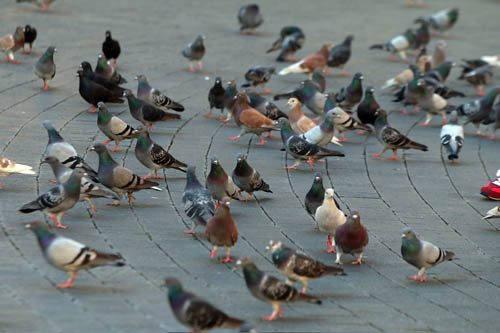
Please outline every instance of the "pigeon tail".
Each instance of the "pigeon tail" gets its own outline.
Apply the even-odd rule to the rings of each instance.
[[[39,210],[43,209],[43,208],[37,200],[34,200],[34,201],[27,203],[20,208],[19,211],[23,213],[30,213]]]
[[[370,45],[369,49],[379,49],[383,50],[385,46],[385,44],[375,44],[371,46]]]
[[[298,293],[294,299],[294,301],[302,301],[319,305],[323,304],[321,303],[323,302],[319,299],[313,296],[306,294]]]
[[[295,97],[294,93],[292,92],[288,93],[280,94],[274,96],[273,99],[273,100],[277,101],[275,100],[288,99],[294,97]]]
[[[292,73],[304,73],[309,72],[309,70],[305,68],[302,68],[301,65],[302,64],[304,60],[302,60],[287,67],[281,70],[278,74],[279,75],[286,75]]]
[[[181,118],[180,115],[166,112],[165,111],[161,119],[159,120],[164,121],[175,119],[179,119]]]
[[[428,151],[428,147],[427,146],[413,141],[409,141],[406,146],[406,147],[420,150],[424,151]]]
[[[324,274],[329,275],[347,275],[344,271],[343,269],[337,267],[331,266],[326,266],[325,269]]]

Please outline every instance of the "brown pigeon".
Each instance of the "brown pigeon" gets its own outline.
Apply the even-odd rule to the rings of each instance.
[[[238,232],[236,223],[231,216],[229,207],[231,200],[229,197],[224,197],[220,206],[215,212],[214,216],[207,221],[205,233],[207,239],[214,247],[210,254],[211,257],[216,256],[216,251],[220,246],[224,246],[226,249],[226,257],[221,262],[226,263],[231,262],[230,253],[231,248],[236,242],[238,238]]]

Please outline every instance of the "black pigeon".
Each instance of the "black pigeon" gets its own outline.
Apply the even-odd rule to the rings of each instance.
[[[28,44],[29,46],[29,52],[26,52],[23,45],[23,53],[32,53],[32,45],[35,40],[37,36],[37,30],[33,27],[29,25],[26,25],[24,29],[24,33],[25,37],[24,43],[25,45]]]
[[[351,54],[351,43],[354,38],[352,35],[348,35],[345,39],[341,44],[336,45],[330,49],[330,52],[327,61],[327,66],[332,68],[339,67],[341,70],[341,76],[349,76],[349,74],[343,71],[343,68],[350,58]]]
[[[234,105],[236,100],[235,97],[238,92],[237,89],[235,80],[230,80],[228,84],[225,89],[224,98],[224,106],[228,111],[228,115],[226,119],[218,119],[222,122],[227,123],[232,117],[233,116],[232,109]]]
[[[351,82],[347,87],[343,87],[336,95],[336,101],[339,106],[343,109],[348,112],[357,104],[362,101],[363,94],[363,90],[362,85],[363,75],[358,72],[354,76]]]
[[[476,68],[460,76],[459,79],[464,79],[468,82],[474,86],[479,96],[485,96],[485,92],[483,90],[483,86],[491,84],[493,80],[493,66],[486,64],[486,65]]]
[[[247,94],[250,100],[249,105],[257,110],[267,117],[273,120],[277,120],[280,118],[288,118],[287,114],[283,112],[273,103],[267,100],[262,96],[255,92],[250,92]]]
[[[320,173],[316,173],[314,177],[313,183],[310,189],[306,194],[304,202],[306,211],[312,216],[314,217],[316,212],[317,208],[322,205],[324,199],[325,189],[323,185],[323,181],[322,177]]]
[[[465,94],[459,91],[455,90],[432,78],[424,76],[423,78],[425,82],[426,86],[431,87],[433,88],[434,92],[435,93],[446,99],[452,98],[455,97],[465,97]]]
[[[221,114],[219,120],[222,121],[223,119],[222,115],[224,110],[224,98],[225,90],[222,84],[221,78],[216,76],[214,86],[209,90],[208,99],[210,107],[210,108],[209,112],[204,116],[207,117],[207,118],[211,116],[213,108],[220,109]]]
[[[242,87],[246,88],[251,87],[256,87],[260,85],[264,87],[271,78],[271,77],[275,72],[275,68],[273,67],[254,66],[247,71],[245,75],[246,83],[242,84]],[[270,93],[273,92],[269,89],[264,89],[263,93]]]
[[[115,65],[117,64],[117,60],[119,56],[121,51],[119,42],[118,41],[113,39],[111,35],[111,33],[108,29],[105,34],[105,40],[102,45],[102,51],[105,57],[110,60],[113,59]]]
[[[376,112],[380,107],[380,106],[375,99],[374,94],[374,88],[370,86],[366,89],[364,98],[361,103],[357,107],[357,114],[358,118],[362,124],[367,125],[374,125],[375,121],[377,117]]]
[[[287,62],[285,61],[295,62],[299,60],[296,57],[288,58],[287,57],[294,54],[298,50],[302,48],[305,41],[305,36],[303,32],[299,27],[295,26],[284,26],[280,32],[280,36],[266,52],[266,54],[280,49],[280,53],[276,59],[276,61],[281,62]]]
[[[111,91],[118,96],[121,96],[125,90],[125,89],[121,87],[117,84],[104,76],[96,73],[92,69],[90,63],[86,61],[81,63],[80,68],[82,69],[85,76],[92,81],[98,84],[103,86]]]
[[[88,112],[96,112],[97,108],[97,104],[100,102],[109,103],[117,103],[121,104],[124,103],[123,99],[118,96],[115,93],[101,85],[91,80],[84,75],[83,69],[79,69],[77,73],[79,77],[79,92],[82,98],[86,101],[94,106],[94,108]]]
[[[241,201],[245,201],[249,200],[252,194],[257,191],[262,191],[270,193],[273,193],[270,188],[268,184],[263,180],[258,171],[257,171],[246,161],[246,157],[244,154],[240,154],[237,159],[237,164],[235,168],[232,173],[232,178],[235,184],[240,188],[240,192],[244,191],[248,193],[248,197],[240,200]]]

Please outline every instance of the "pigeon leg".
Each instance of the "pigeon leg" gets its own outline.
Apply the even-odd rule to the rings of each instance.
[[[49,213],[49,217],[56,226],[57,228],[66,229],[69,227],[67,226],[62,224],[61,221],[62,214],[60,213],[59,213],[56,215]]]
[[[296,57],[291,57],[287,59],[284,61],[291,62],[297,62],[299,59]]]
[[[0,189],[2,189],[4,184],[1,182],[0,183]]]
[[[273,311],[271,315],[270,316],[266,316],[262,318],[263,320],[270,321],[274,320],[279,316],[281,316],[282,312],[282,311],[281,307],[279,303],[272,303]]]
[[[419,124],[419,126],[424,127],[429,126],[429,124],[431,120],[434,117],[429,113],[427,113],[426,120],[424,123]]]
[[[339,141],[341,143],[347,142],[348,140],[344,137],[344,133],[342,133],[341,138]]]
[[[42,90],[47,91],[49,88],[47,83],[45,80],[43,81],[44,83]]]
[[[110,139],[103,141],[104,146],[105,145],[109,144],[112,140],[108,140]]]
[[[255,144],[258,146],[262,146],[266,143],[264,142],[268,142],[262,137],[261,136],[261,141],[258,143]]]
[[[244,201],[242,202],[247,201],[251,198],[251,194],[248,194],[247,197],[246,197],[242,199],[240,199],[240,201]]]
[[[356,133],[359,135],[364,135],[365,133],[365,131],[363,130],[361,130]]]
[[[251,34],[255,36],[260,34],[255,30],[257,29],[252,29],[251,32]]]
[[[227,263],[232,262],[232,259],[230,257],[230,249],[232,248],[228,247],[224,247],[226,248],[226,255],[225,259],[221,260],[222,263]]]
[[[213,250],[210,252],[210,257],[214,257],[216,256],[216,252],[218,248],[218,246],[214,246]]]
[[[397,150],[398,149],[393,149],[393,156],[387,159],[390,160],[396,160],[398,159]]]
[[[111,152],[114,152],[119,151],[119,142],[118,144],[115,140],[115,146],[112,150],[111,148]]]
[[[152,131],[153,127],[153,123],[150,123],[148,127],[150,132]]]
[[[76,271],[74,272],[68,272],[69,277],[67,281],[63,284],[57,284],[56,287],[59,288],[63,289],[68,288],[73,288],[74,286],[72,285],[73,281],[77,278],[78,274],[78,272]]]
[[[338,249],[337,248],[336,259],[335,263],[339,265],[342,265],[342,262],[340,261],[341,255],[344,253]]]
[[[151,177],[151,172],[146,175],[147,176],[141,177],[144,181],[145,180],[152,178]]]
[[[405,106],[402,111],[403,116],[404,115],[408,115],[409,114]]]
[[[262,92],[262,94],[271,94],[272,92],[272,90],[270,89],[264,89]]]
[[[210,109],[207,114],[204,115],[205,118],[209,118],[212,114],[212,113],[211,109]],[[222,118],[222,115],[221,116]]]
[[[97,112],[97,109],[95,105],[93,108],[89,109],[88,110],[89,113],[93,113]]]
[[[327,247],[329,249],[325,250],[325,252],[330,253],[335,253],[336,251],[335,252],[334,239],[333,241],[330,235],[328,235],[327,238],[327,243],[326,241]]]
[[[193,61],[190,61],[189,71],[191,72],[195,72],[194,65],[193,66]]]
[[[243,35],[246,35],[247,33],[247,31],[243,29],[244,30],[242,30],[239,32]]]
[[[132,194],[132,192],[128,192],[127,194],[129,202],[131,206],[134,204],[135,199]]]
[[[445,113],[443,113],[442,116],[442,123],[441,125],[443,126],[447,124],[448,123],[447,120]]]
[[[488,138],[491,140],[495,140],[496,138],[495,134],[492,135]],[[1,185],[0,187],[1,189]]]
[[[344,77],[348,77],[353,76],[351,74],[343,71],[341,71],[340,75]]]
[[[239,135],[235,137],[228,137],[228,139],[235,141],[239,141],[240,137],[240,135]]]
[[[271,131],[267,132],[267,134],[262,137],[266,138],[270,138],[272,135],[272,134]]]
[[[391,61],[395,61],[396,59],[395,60],[395,55],[394,54],[390,54],[390,59]]]
[[[217,200],[216,209],[220,208],[220,204],[221,205],[219,200]]]
[[[413,276],[409,276],[408,279],[411,280],[417,280],[421,282],[425,282],[427,280],[424,274],[426,269],[425,267],[422,267],[417,274]]]
[[[42,2],[40,10],[42,12],[47,12],[49,8],[49,5],[51,4],[44,2]]]
[[[89,197],[85,197],[85,199],[87,202],[91,210],[91,216],[95,216],[93,215],[95,214],[97,210],[96,207],[90,199]]]
[[[306,294],[307,293],[308,281],[306,280],[302,282],[303,287],[301,291],[302,294]]]
[[[380,153],[373,155],[371,155],[371,157],[378,158],[380,158],[387,149],[385,146],[382,151]]]
[[[314,169],[314,161],[312,159],[308,159],[307,162],[311,167],[313,171]]]
[[[107,206],[120,206],[120,200],[116,200],[112,202],[107,204]]]
[[[56,180],[49,180],[50,183],[58,184],[58,181]]]
[[[361,265],[362,255],[363,257],[363,253],[364,252],[360,253],[356,261],[352,262],[353,265]]]
[[[154,179],[162,179],[164,178],[159,175],[157,169],[155,172],[155,176],[151,177]]]
[[[226,123],[230,120],[228,119],[224,119],[222,113],[219,118],[219,121],[225,123]]]
[[[199,70],[203,70],[204,68],[201,60],[198,61],[198,66]]]
[[[409,7],[413,7],[414,6],[414,2],[412,0],[408,0],[407,5]]]
[[[416,111],[421,111],[422,109],[422,108],[416,105],[414,107],[415,112]]]
[[[195,223],[192,229],[184,231],[185,234],[195,234],[195,230],[197,226],[197,224]]]
[[[486,95],[484,91],[483,90],[483,86],[478,86],[474,89],[477,91],[479,97],[480,96],[482,97]]]

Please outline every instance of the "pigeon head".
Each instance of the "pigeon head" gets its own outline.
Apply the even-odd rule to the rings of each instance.
[[[219,166],[220,164],[216,156],[212,156],[211,159],[211,166]]]
[[[375,114],[377,117],[375,121],[375,126],[382,126],[387,124],[387,115],[386,111],[382,109],[378,109],[375,113]]]
[[[84,76],[84,72],[82,68],[79,68],[81,69],[77,70],[76,74],[77,74],[76,76],[80,78],[82,78]]]
[[[60,142],[64,141],[64,140],[53,126],[50,120],[45,120],[43,123],[43,125],[46,129],[48,133],[49,140],[49,144],[56,142]]]
[[[360,216],[358,211],[352,211],[350,215],[348,217],[345,223],[346,225],[347,230],[354,231],[356,231],[360,229],[361,225],[360,220]]]
[[[139,136],[137,139],[137,145],[143,149],[147,149],[151,144],[151,140],[150,135],[146,128],[142,129]]]
[[[325,51],[329,52],[330,50],[334,45],[333,43],[329,42],[324,44],[323,45],[321,51]]]
[[[238,92],[235,96],[234,98],[235,100],[235,104],[243,105],[247,105],[248,103],[248,97],[246,93],[242,92]]]
[[[368,95],[373,95],[374,93],[374,88],[371,86],[370,86],[366,88],[365,94]]]
[[[362,74],[362,73],[359,72],[355,74],[353,80],[355,79],[359,80],[363,80],[364,78]]]
[[[105,32],[105,36],[107,40],[111,39],[112,38],[111,33],[109,30]]]
[[[25,25],[24,30],[25,33],[30,33],[32,29],[30,25]]]
[[[85,61],[80,64],[80,68],[83,69],[84,72],[92,72],[92,68],[89,62]]]
[[[246,161],[246,155],[244,153],[240,153],[237,158],[237,162],[241,162]]]
[[[236,264],[243,267],[249,266],[254,264],[253,260],[248,257],[247,257],[237,260]]]
[[[348,35],[345,39],[343,43],[345,45],[350,45],[354,38],[354,36],[352,35]]]
[[[22,26],[18,26],[15,31],[14,34],[14,39],[16,42],[20,42],[24,40],[25,36],[24,35],[24,28]]]
[[[295,106],[300,105],[300,101],[296,98],[294,97],[289,99],[286,105],[291,107],[292,108],[297,107]]]
[[[55,46],[49,46],[47,50],[46,49],[46,53],[48,53],[52,55],[57,52],[57,50]]]
[[[282,242],[280,241],[276,241],[270,240],[269,245],[265,247],[267,251],[273,252],[277,250],[282,248],[283,246]]]
[[[94,151],[99,154],[102,153],[107,152],[107,148],[101,143],[97,143],[89,150]]]
[[[230,198],[226,196],[222,198],[221,203],[221,207],[224,207],[222,206],[229,208],[231,203],[231,198]]]
[[[129,89],[125,90],[123,93],[123,97],[124,97],[128,98],[133,96],[133,94],[131,90]]]
[[[322,182],[322,177],[320,173],[316,173],[314,177],[314,182]]]
[[[175,278],[166,278],[164,282],[165,286],[166,286],[170,289],[178,289],[182,290],[182,286],[180,282]]]
[[[142,81],[147,81],[147,79],[145,75],[141,74],[139,76],[138,74],[135,78],[135,80]]]
[[[417,239],[417,237],[415,233],[408,227],[405,227],[403,230],[402,237],[403,239],[408,240],[413,240]]]
[[[47,226],[40,222],[33,222],[31,223],[26,225],[26,227],[34,232],[38,240],[40,247],[45,251],[50,245],[53,239],[54,239],[58,236],[57,235],[49,230]]]
[[[333,189],[332,188],[328,188],[325,192],[325,198],[334,198],[335,193]]]

